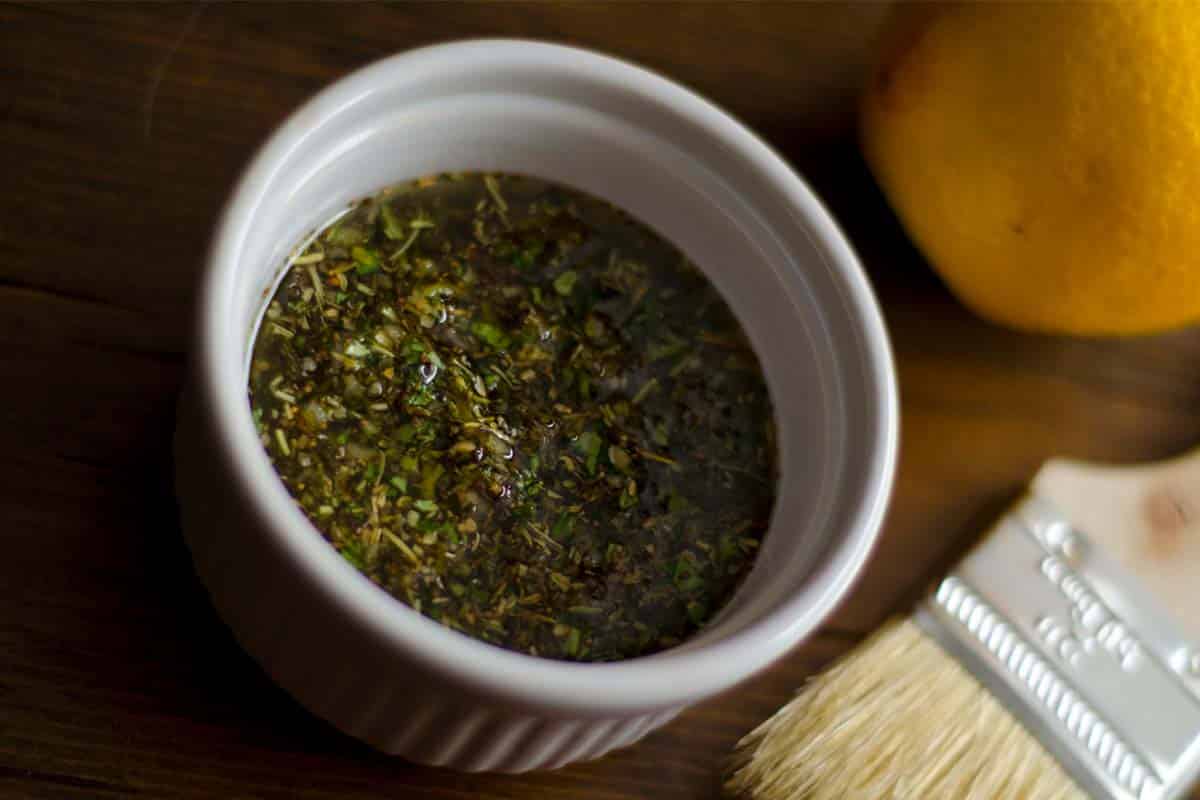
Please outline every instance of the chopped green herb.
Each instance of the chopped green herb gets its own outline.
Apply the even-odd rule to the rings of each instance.
[[[595,474],[597,464],[603,441],[594,431],[589,430],[582,433],[576,441],[576,450],[584,457],[588,474]]]
[[[567,296],[571,294],[577,281],[578,277],[577,273],[572,270],[567,270],[562,273],[554,280],[553,285],[556,292],[560,295]]]
[[[657,377],[652,377],[645,382],[634,396],[631,402],[635,405],[640,404],[653,391],[657,388],[659,382]]]
[[[380,218],[382,223],[384,235],[389,239],[395,241],[403,241],[410,233],[395,214],[389,201],[381,204],[381,214]]]
[[[563,512],[555,523],[551,531],[551,535],[558,540],[562,540],[570,535],[574,526],[575,517],[568,512]]]
[[[477,337],[494,349],[506,349],[509,345],[511,341],[510,337],[501,329],[496,325],[483,321],[477,321],[471,324],[471,331]]]
[[[285,456],[291,456],[291,450],[288,441],[284,432],[282,429],[276,428],[275,431],[275,436],[280,452]]]
[[[564,643],[564,650],[567,655],[572,656],[576,656],[579,650],[581,639],[580,629],[572,627],[569,632]]]
[[[359,246],[352,247],[352,253],[355,263],[355,272],[360,276],[364,276],[372,274],[379,270],[379,259],[375,252]]]
[[[298,253],[271,302],[252,354],[249,383],[252,417],[273,464],[296,501],[342,557],[395,597],[436,621],[499,646],[551,658],[602,661],[633,657],[673,646],[706,624],[726,602],[754,560],[774,499],[774,446],[769,399],[753,354],[716,290],[670,244],[601,200],[529,177],[469,174],[426,179],[357,204]]]

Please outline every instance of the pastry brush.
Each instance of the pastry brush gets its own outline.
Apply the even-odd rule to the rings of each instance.
[[[786,707],[739,742],[727,788],[735,795],[756,800],[893,799],[934,800],[1046,800],[1089,796],[1109,800],[1167,800],[1184,797],[1200,775],[1200,450],[1172,461],[1129,468],[1058,460],[1043,465],[1027,493],[905,620],[894,620],[805,687]]]

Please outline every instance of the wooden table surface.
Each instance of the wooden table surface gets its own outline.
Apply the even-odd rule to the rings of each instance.
[[[805,54],[837,51],[839,39],[813,34],[863,12],[838,6],[496,5],[112,7],[0,6],[0,455],[0,797],[617,798],[716,798],[722,761],[737,739],[789,698],[795,687],[895,611],[964,550],[985,520],[1014,495],[1042,460],[1055,454],[1106,459],[1159,458],[1200,440],[1200,330],[1119,343],[1021,335],[984,324],[957,305],[907,241],[861,164],[850,136],[835,135],[806,88]],[[874,558],[852,596],[822,631],[771,670],[684,715],[631,749],[553,773],[516,776],[456,775],[378,755],[302,711],[237,648],[194,576],[176,521],[171,485],[170,436],[189,329],[193,287],[215,217],[239,170],[273,126],[317,88],[374,58],[424,42],[492,34],[546,37],[588,45],[640,61],[702,91],[754,127],[814,183],[859,249],[886,311],[898,361],[903,405],[903,455],[892,509]]]

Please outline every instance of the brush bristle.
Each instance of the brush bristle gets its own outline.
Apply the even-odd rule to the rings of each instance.
[[[795,699],[739,742],[727,788],[734,796],[756,800],[844,800],[848,798],[910,800],[1060,800],[1086,798],[1057,763],[982,685],[909,619],[891,622],[822,675],[815,677]]]

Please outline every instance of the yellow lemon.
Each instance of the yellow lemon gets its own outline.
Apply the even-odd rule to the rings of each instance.
[[[865,93],[860,127],[866,160],[910,235],[955,293],[980,315],[1021,329],[1086,334],[1127,334],[1162,330],[1200,319],[1200,2],[1117,2],[1023,4],[1001,3],[901,7],[890,25],[879,66]]]

